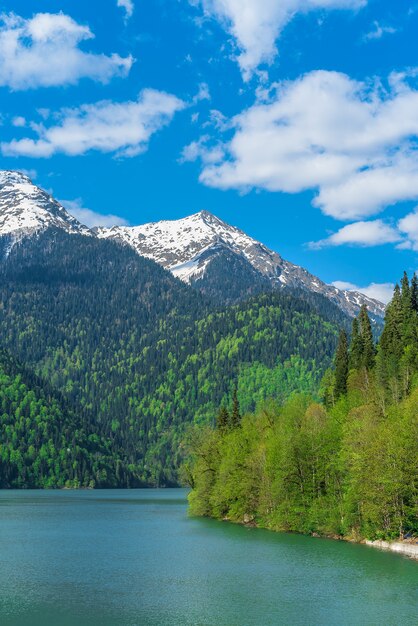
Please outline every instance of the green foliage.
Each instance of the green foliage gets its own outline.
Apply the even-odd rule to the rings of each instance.
[[[361,345],[360,366],[370,370],[373,366],[375,361],[375,349],[371,324],[366,305],[362,305],[359,316],[359,328],[361,340]]]
[[[0,488],[11,488],[111,487],[115,486],[121,477],[116,478],[116,462],[109,453],[110,443],[89,432],[80,419],[73,415],[60,398],[55,396],[45,383],[14,361],[7,352],[0,353]]]
[[[349,373],[346,336],[341,332],[334,370],[327,370],[319,390],[325,404],[320,404],[306,395],[293,395],[284,406],[267,405],[241,419],[241,427],[207,434],[192,445],[190,471],[193,487],[190,497],[190,509],[193,514],[223,518],[242,523],[252,522],[270,529],[358,538],[392,538],[418,533],[418,364],[414,355],[417,345],[417,312],[412,295],[414,288],[404,276],[402,293],[398,287],[390,304],[376,364],[373,368],[375,347],[370,345],[371,332],[366,310],[361,312],[352,336]],[[382,355],[389,365],[382,377]],[[401,384],[407,375],[409,384]]]
[[[360,333],[359,324],[359,320],[356,318],[354,318],[352,324],[351,340],[349,358],[349,369],[358,369],[361,367],[363,346],[362,338]]]
[[[223,406],[222,406],[219,411],[216,421],[216,425],[219,430],[224,431],[229,427],[230,421],[230,416],[228,410]]]
[[[88,432],[110,443],[109,456],[118,460],[116,481],[120,486],[177,484],[177,467],[184,457],[182,442],[187,423],[212,424],[218,406],[229,404],[235,380],[238,385],[238,399],[242,412],[253,410],[266,397],[271,395],[282,402],[298,387],[314,393],[324,369],[330,366],[337,339],[337,325],[344,325],[345,317],[326,300],[307,295],[303,298],[279,293],[256,296],[242,303],[221,308],[177,280],[153,262],[139,257],[130,249],[112,242],[56,232],[41,235],[22,246],[15,246],[0,267],[0,342],[29,366],[60,395]]]
[[[336,400],[347,392],[347,382],[349,367],[348,342],[347,335],[345,330],[341,330],[335,358],[335,382],[334,391]]]
[[[237,387],[234,387],[233,393],[232,404],[232,408],[230,416],[230,424],[232,428],[236,428],[240,425],[241,421],[240,405],[239,404]]]

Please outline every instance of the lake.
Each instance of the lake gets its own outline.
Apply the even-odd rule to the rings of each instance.
[[[418,623],[418,563],[399,556],[366,547],[328,540],[250,529],[216,521],[187,518],[186,490],[165,490],[99,491],[0,491],[0,626],[184,626],[353,625],[400,626]]]

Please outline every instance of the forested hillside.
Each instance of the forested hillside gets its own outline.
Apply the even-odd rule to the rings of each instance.
[[[54,393],[51,387],[13,359],[7,351],[1,350],[0,355],[0,488],[11,488],[102,487],[115,486],[123,477],[123,472],[116,458],[112,457],[111,442],[104,440],[100,435],[90,432],[80,417],[69,408],[60,396]]]
[[[193,460],[183,468],[193,489],[189,499],[192,513],[240,522],[250,522],[266,528],[353,538],[392,538],[418,532],[418,284],[416,277],[410,282],[405,274],[400,287],[396,287],[392,301],[388,307],[382,336],[376,348],[366,308],[362,309],[358,319],[354,320],[350,342],[345,331],[341,331],[333,368],[326,373],[321,384],[322,403],[305,394],[294,395],[282,408],[271,402],[263,406],[254,414],[243,415],[236,400],[232,412],[223,407],[219,410],[216,428],[197,429],[189,436]]]
[[[339,309],[321,296],[307,295],[304,299],[279,293],[256,296],[236,306],[220,308],[216,299],[206,298],[178,280],[153,262],[140,257],[132,250],[110,241],[49,230],[13,248],[0,267],[0,342],[29,366],[58,393],[90,434],[95,433],[111,445],[110,456],[119,460],[116,482],[124,486],[143,484],[174,484],[177,480],[177,467],[184,453],[181,443],[187,423],[211,423],[217,406],[228,402],[236,385],[243,408],[252,410],[267,397],[275,397],[280,403],[296,388],[315,393],[321,375],[330,364],[338,336],[337,325],[346,324],[348,320]]]

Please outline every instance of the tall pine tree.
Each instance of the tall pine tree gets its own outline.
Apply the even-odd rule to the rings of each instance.
[[[413,310],[417,313],[418,313],[418,278],[416,274],[415,273],[411,281],[411,302]]]
[[[216,421],[216,425],[219,431],[225,431],[228,427],[230,421],[230,417],[229,413],[225,407],[221,406],[218,413]]]
[[[362,305],[359,316],[359,322],[362,345],[362,351],[360,365],[370,370],[373,366],[375,361],[375,348],[370,320],[366,305]]]
[[[340,331],[340,332],[337,350],[335,360],[335,386],[334,391],[336,399],[347,393],[347,382],[349,365],[348,344],[347,335],[344,329]]]
[[[239,404],[237,387],[235,386],[233,393],[232,404],[232,410],[230,419],[231,427],[234,428],[238,427],[240,425],[241,421],[240,407]]]
[[[350,348],[349,361],[349,369],[359,369],[361,365],[362,354],[363,350],[363,346],[362,339],[359,328],[359,322],[357,318],[354,318],[352,324],[352,328]]]

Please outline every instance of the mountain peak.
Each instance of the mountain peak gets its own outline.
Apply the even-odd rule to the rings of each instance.
[[[30,178],[25,174],[19,171],[15,170],[0,170],[0,188],[8,184],[17,184],[22,183],[33,184]]]
[[[21,172],[3,169],[0,173],[0,235],[12,235],[14,242],[27,235],[44,230],[50,227],[59,228],[71,233],[89,234],[89,229],[83,225],[66,211],[60,204],[45,191],[33,184],[29,177]]]
[[[206,210],[202,210],[197,213],[191,216],[192,217],[197,217],[202,220],[208,223],[221,223],[226,224],[222,220],[210,212]]]
[[[139,254],[152,259],[170,271],[184,282],[203,287],[207,270],[215,259],[226,252],[229,256],[233,255],[250,264],[264,284],[269,283],[273,289],[283,289],[303,290],[320,294],[332,301],[350,316],[355,316],[359,311],[361,305],[366,304],[371,314],[382,319],[384,315],[384,305],[357,292],[341,291],[333,286],[328,285],[304,269],[285,260],[276,252],[268,248],[239,229],[230,225],[208,211],[204,210],[181,219],[160,221],[133,227],[98,228],[97,235],[102,238],[112,238],[130,246]],[[218,279],[222,290],[222,276]]]
[[[90,230],[67,212],[60,204],[45,191],[33,184],[29,177],[17,171],[0,170],[0,236],[7,235],[11,240],[11,246],[15,242],[49,228],[58,228],[71,234],[75,233],[112,239],[130,246],[140,255],[154,260],[184,282],[203,288],[208,268],[219,267],[219,263],[212,264],[215,259],[222,262],[223,271],[229,271],[231,259],[239,262],[235,266],[242,269],[245,265],[254,278],[274,289],[293,289],[318,293],[329,299],[350,316],[356,315],[362,304],[366,304],[371,314],[382,319],[384,315],[384,305],[357,292],[341,291],[333,286],[327,285],[304,269],[285,260],[276,252],[205,210],[178,220],[166,220],[132,227],[118,226]],[[220,293],[223,288],[223,275],[216,275]]]

